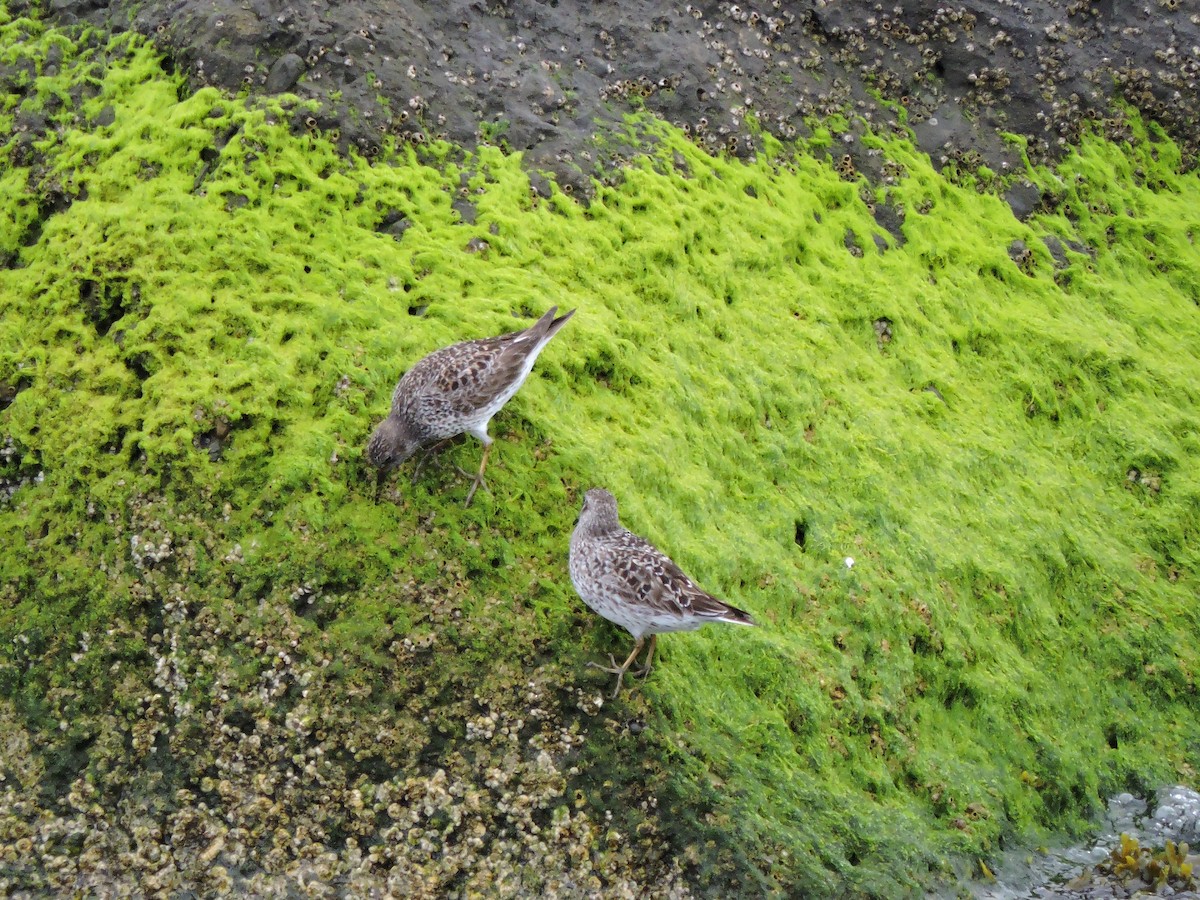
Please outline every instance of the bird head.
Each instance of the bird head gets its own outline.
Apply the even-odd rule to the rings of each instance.
[[[580,514],[579,522],[583,527],[594,532],[601,533],[615,529],[619,527],[619,523],[616,499],[610,492],[602,488],[592,488],[586,492]]]
[[[388,416],[377,427],[368,442],[367,449],[367,459],[370,464],[385,473],[397,467],[413,455],[420,448],[420,441],[410,433],[402,421],[393,416]]]

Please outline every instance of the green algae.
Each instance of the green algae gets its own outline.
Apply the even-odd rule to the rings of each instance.
[[[6,270],[0,271],[0,383],[28,382],[0,416],[0,438],[12,438],[0,474],[13,489],[0,514],[0,685],[34,734],[74,721],[46,763],[65,780],[83,765],[102,775],[105,731],[93,722],[112,703],[132,722],[146,688],[135,678],[96,693],[115,661],[149,672],[152,644],[179,598],[212,618],[226,665],[199,665],[181,697],[204,710],[213,684],[247,692],[271,666],[255,637],[294,631],[298,658],[331,655],[322,702],[408,723],[389,697],[420,698],[449,746],[463,738],[462,722],[435,710],[453,688],[502,691],[525,667],[554,659],[566,684],[599,693],[608,683],[583,667],[628,639],[583,611],[565,573],[566,542],[583,489],[600,484],[617,494],[625,523],[665,548],[705,586],[752,612],[763,626],[664,638],[656,671],[629,708],[650,718],[649,738],[593,728],[579,790],[637,833],[636,783],[650,783],[672,806],[670,834],[698,883],[783,891],[890,895],[936,878],[957,854],[984,856],[1008,842],[1081,825],[1107,792],[1193,777],[1198,733],[1195,682],[1198,412],[1200,184],[1161,133],[1138,126],[1136,145],[1116,146],[1091,135],[1058,169],[1027,172],[1059,203],[1024,223],[968,176],[940,174],[905,141],[875,139],[875,148],[906,173],[874,198],[905,210],[902,246],[875,222],[859,184],[841,177],[819,144],[752,163],[711,158],[666,126],[639,120],[635,132],[658,148],[588,203],[533,195],[518,160],[486,146],[459,165],[444,151],[434,166],[407,149],[382,161],[344,160],[320,136],[288,134],[282,106],[249,106],[206,89],[185,97],[149,48],[126,36],[102,45],[86,36],[70,46],[58,76],[34,75],[0,122],[10,139],[17,114],[56,105],[59,125],[36,142],[36,161],[0,150]],[[552,304],[581,310],[495,425],[490,489],[464,511],[461,485],[436,469],[411,486],[405,472],[376,506],[361,451],[402,370],[431,347],[520,327]],[[428,692],[387,651],[396,640],[433,635],[453,646]],[[38,61],[62,35],[24,19],[4,23],[4,60]],[[470,441],[447,452],[469,470],[480,450]],[[456,616],[427,609],[440,593],[453,595]],[[1015,240],[1033,253],[1023,268],[1008,255]],[[398,215],[410,223],[399,240],[382,230]],[[108,628],[122,638],[79,649]],[[469,225],[454,204],[465,199],[476,211]],[[111,105],[112,125],[87,125]]]

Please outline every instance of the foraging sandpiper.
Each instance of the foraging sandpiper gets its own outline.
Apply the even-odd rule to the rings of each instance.
[[[632,652],[620,667],[610,655],[610,668],[593,662],[589,665],[619,676],[612,697],[617,697],[625,673],[641,651],[648,633],[651,637],[644,668],[635,674],[645,675],[650,671],[657,633],[695,630],[709,622],[725,622],[744,625],[756,625],[749,614],[718,599],[698,587],[673,561],[647,541],[624,528],[619,521],[616,500],[606,489],[594,488],[586,493],[577,525],[571,537],[569,561],[570,576],[579,595],[592,610],[630,632],[636,642]]]
[[[367,445],[367,460],[378,469],[379,482],[391,470],[412,456],[416,451],[466,432],[481,440],[484,450],[481,465],[466,499],[468,507],[481,484],[493,441],[488,432],[489,421],[521,387],[541,350],[574,313],[575,309],[555,319],[556,307],[552,307],[529,329],[489,338],[460,343],[434,351],[413,365],[396,385],[389,414],[376,428]]]

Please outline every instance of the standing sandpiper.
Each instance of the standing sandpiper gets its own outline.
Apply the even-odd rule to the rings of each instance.
[[[725,622],[744,625],[756,625],[750,615],[716,598],[699,588],[673,561],[647,541],[624,528],[619,521],[616,500],[606,489],[594,488],[587,491],[570,544],[569,566],[571,579],[579,595],[592,610],[631,633],[636,642],[632,652],[621,667],[610,654],[610,668],[593,662],[589,665],[619,676],[612,697],[618,695],[624,675],[643,647],[646,633],[652,635],[644,668],[635,674],[649,674],[658,633],[696,630],[708,622]]]
[[[372,435],[367,446],[367,460],[379,470],[379,481],[391,470],[412,456],[416,451],[466,432],[476,436],[484,446],[482,462],[465,501],[468,507],[483,478],[493,440],[488,433],[488,422],[521,387],[541,350],[573,314],[573,310],[555,319],[556,307],[551,307],[531,328],[494,337],[460,343],[434,351],[416,363],[399,381],[392,398],[391,410]]]

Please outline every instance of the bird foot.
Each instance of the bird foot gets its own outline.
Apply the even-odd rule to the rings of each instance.
[[[626,673],[627,669],[617,665],[613,656],[609,654],[610,666],[605,666],[601,663],[589,662],[588,667],[598,669],[607,673],[618,675],[614,690],[610,696],[611,699],[615,699],[619,694],[623,681],[624,674]]]
[[[610,666],[604,666],[602,663],[590,662],[586,665],[591,668],[596,668],[608,673],[622,675],[626,670],[617,665],[614,657],[609,654]]]
[[[472,480],[472,485],[469,491],[464,506],[469,507],[478,488],[482,487],[487,493],[492,494],[490,488],[482,475],[472,476],[457,467],[455,467],[464,478],[468,478]]]

